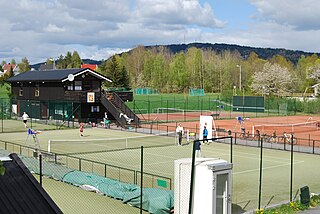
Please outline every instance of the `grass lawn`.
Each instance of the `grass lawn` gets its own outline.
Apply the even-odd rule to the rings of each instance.
[[[217,106],[214,100],[218,99],[219,95],[217,94],[209,93],[204,96],[190,96],[187,94],[170,94],[148,95],[134,95],[134,102],[127,102],[126,104],[132,109],[136,112],[145,114],[146,113],[157,113],[159,108],[166,108],[196,110],[215,110]]]

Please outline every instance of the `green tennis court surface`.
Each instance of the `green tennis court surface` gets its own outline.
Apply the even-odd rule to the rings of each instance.
[[[135,137],[145,135],[140,133],[119,131],[107,129],[92,128],[85,130],[85,137],[80,138],[78,130],[64,130],[44,131],[38,135],[42,150],[47,150],[48,140],[70,140],[85,139],[84,143],[78,144],[72,141],[61,144],[56,148],[52,143],[51,148],[64,153],[74,153],[71,157],[75,157],[108,164],[139,171],[140,169],[140,156],[139,141],[134,144],[135,149],[127,149],[115,150],[116,143],[112,142],[112,149],[107,148],[109,143],[106,140],[106,145],[93,143],[95,139],[122,138]],[[241,211],[256,209],[258,205],[259,175],[260,152],[259,148],[234,145],[233,156],[233,192],[232,201]],[[264,149],[263,156],[262,189],[262,199],[261,203],[262,207],[267,205],[274,204],[289,200],[290,174],[290,152],[282,151],[278,150]],[[143,153],[144,159],[144,172],[155,174],[173,179],[174,175],[174,160],[178,159],[191,157],[192,151],[191,144],[180,147],[176,146],[174,137],[167,137],[161,138],[155,137],[152,141],[154,145],[161,146],[157,147],[145,148]],[[308,185],[311,192],[320,192],[320,183],[318,180],[320,173],[317,169],[320,163],[320,156],[301,153],[294,153],[293,184],[293,197],[301,186]],[[202,155],[205,157],[211,157],[224,159],[230,161],[230,145],[221,143],[211,143],[211,145],[202,145]],[[27,137],[27,132],[23,133],[1,133],[0,138],[3,140],[24,144]],[[93,171],[94,166],[88,163],[82,165],[82,169],[89,172]],[[164,185],[163,180],[157,180],[159,186]],[[142,141],[141,145],[145,145]],[[125,172],[122,176],[126,176]]]

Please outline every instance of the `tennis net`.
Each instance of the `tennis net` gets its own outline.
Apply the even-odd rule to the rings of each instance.
[[[213,113],[209,110],[203,110],[199,109],[201,110],[188,109],[172,108],[157,108],[156,111],[157,114],[168,114],[166,113],[171,114],[171,113],[173,114],[177,114],[194,113],[206,113],[206,111],[209,114]]]
[[[147,147],[157,147],[175,145],[175,141],[173,137],[177,134],[174,132],[166,132],[168,133],[152,134],[147,134],[136,136],[130,137],[120,138],[90,139],[68,139],[58,140],[52,139],[48,141],[48,153],[67,154],[90,153],[99,152],[139,148],[142,146]]]
[[[315,131],[319,131],[320,129],[320,121],[311,121],[309,122],[298,123],[292,124],[269,124],[257,125],[253,126],[253,131],[256,129],[258,129],[263,132],[261,133],[266,133],[276,131],[288,132],[295,133],[310,132]]]

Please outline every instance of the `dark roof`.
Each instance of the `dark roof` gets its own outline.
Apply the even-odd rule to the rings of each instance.
[[[65,69],[47,70],[43,70],[41,71],[37,70],[33,70],[21,73],[17,75],[6,80],[6,81],[11,82],[17,82],[32,81],[36,82],[47,81],[55,82],[60,81],[64,82],[68,79],[68,75],[71,74],[74,76],[77,76],[83,73],[88,72],[100,79],[102,79],[111,82],[108,78],[90,69],[86,68],[79,68],[75,69]]]
[[[26,167],[18,156],[18,155],[14,153],[8,156],[13,160],[9,161],[3,161],[3,164],[6,169],[5,175],[0,177],[0,213],[19,213],[41,214],[45,213],[48,214],[63,213],[50,197]]]

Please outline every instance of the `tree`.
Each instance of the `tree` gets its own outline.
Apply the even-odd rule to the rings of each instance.
[[[125,66],[131,78],[130,77],[131,82],[131,86],[135,88],[135,87],[139,87],[142,81],[142,73],[144,65],[144,60],[145,60],[144,56],[146,53],[145,47],[143,46],[139,46],[135,48],[126,56],[126,61]]]
[[[315,80],[316,83],[317,81],[317,84],[320,80],[320,61],[319,59],[319,63],[316,64],[307,68],[309,72],[308,76],[306,77],[314,80]]]
[[[122,66],[122,70],[121,68],[120,73],[119,86],[117,87],[122,87],[128,89],[129,91],[130,87],[130,81],[127,70],[126,70],[125,66]]]
[[[16,59],[12,59],[10,64],[12,65],[17,64],[15,60]]]
[[[189,73],[191,82],[190,81],[189,86],[195,88],[199,88],[203,89],[203,74],[202,57],[202,53],[200,49],[196,48],[190,48],[186,54],[185,60],[186,66],[186,72],[188,72]]]
[[[182,51],[181,53],[175,55],[175,56],[172,63],[170,65],[170,77],[168,80],[171,86],[171,90],[175,92],[182,92],[186,90],[189,87],[190,83],[188,78],[189,76],[187,72],[186,61],[185,55]]]
[[[82,62],[82,61],[77,51],[74,51],[72,55],[72,59],[71,57],[72,63],[72,68],[81,68]]]
[[[107,68],[106,70],[107,76],[111,78],[112,81],[111,86],[114,87],[119,87],[119,86],[121,83],[121,75],[119,65],[117,61],[116,55],[113,55],[110,61],[107,62],[106,67]]]
[[[293,79],[290,73],[286,67],[281,67],[280,65],[267,62],[264,66],[262,71],[258,72],[257,72],[253,75],[253,79],[252,83],[251,88],[254,92],[263,94],[274,95],[280,96],[292,91],[292,85]]]
[[[27,58],[25,56],[23,59],[22,57],[21,63],[18,64],[20,73],[31,70],[31,67]]]
[[[73,67],[72,60],[72,56],[71,52],[68,51],[64,59],[66,67],[64,68],[72,68]]]
[[[63,55],[60,55],[57,61],[57,63],[56,68],[61,69],[65,69],[67,66]]]

